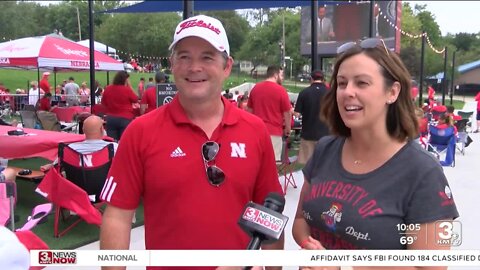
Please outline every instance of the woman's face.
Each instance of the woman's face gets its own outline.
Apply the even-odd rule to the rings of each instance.
[[[356,130],[373,129],[386,129],[386,117],[389,104],[394,102],[397,98],[400,86],[395,82],[393,87],[386,88],[380,65],[374,60],[363,53],[352,56],[347,59],[340,65],[337,76],[337,100],[339,113],[346,126],[350,128],[352,132]]]

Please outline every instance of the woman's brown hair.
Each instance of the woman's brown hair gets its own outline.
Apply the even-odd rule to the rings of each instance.
[[[129,74],[125,71],[118,71],[113,80],[113,84],[116,85],[125,85],[126,81],[129,77]]]
[[[356,55],[363,54],[369,57],[379,64],[384,80],[384,87],[386,91],[391,88],[394,82],[398,82],[401,88],[397,100],[393,103],[388,105],[386,121],[387,130],[390,136],[400,141],[407,139],[415,139],[418,135],[418,122],[415,113],[415,108],[410,96],[411,80],[411,76],[400,58],[393,52],[389,51],[387,52],[384,46],[381,44],[373,48],[363,48],[356,46],[339,55],[336,61],[330,83],[331,87],[322,102],[320,117],[329,127],[332,134],[339,136],[349,137],[352,131],[346,126],[341,117],[339,111],[336,97],[338,84],[337,83],[337,76],[340,65],[346,60]]]

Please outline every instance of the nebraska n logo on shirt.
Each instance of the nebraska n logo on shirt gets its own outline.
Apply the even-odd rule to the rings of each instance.
[[[232,151],[231,152],[231,157],[235,157],[246,158],[246,156],[245,147],[246,147],[244,143],[238,143],[232,142],[230,143]]]

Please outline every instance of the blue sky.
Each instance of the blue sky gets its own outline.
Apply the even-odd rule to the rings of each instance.
[[[459,32],[474,33],[480,33],[480,20],[478,19],[480,8],[480,1],[404,1],[411,3],[412,8],[416,4],[426,4],[429,11],[435,15],[435,19],[440,28],[442,35],[446,35],[448,33],[452,33],[454,34]]]

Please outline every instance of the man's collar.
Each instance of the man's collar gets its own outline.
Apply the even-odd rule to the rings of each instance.
[[[166,105],[173,121],[177,124],[188,123],[193,123],[188,117],[186,113],[179,100],[178,95],[176,95],[172,101],[172,102]],[[224,97],[220,95],[222,101],[224,106],[224,111],[222,119],[222,123],[228,125],[232,125],[238,122],[239,113],[231,102]]]

